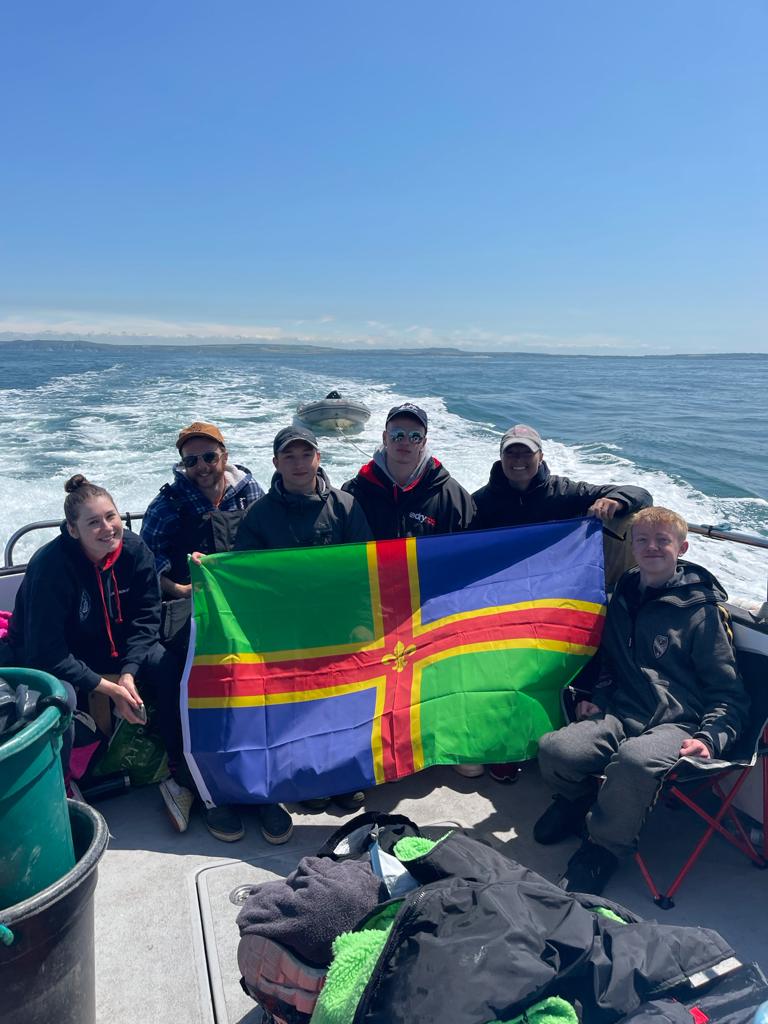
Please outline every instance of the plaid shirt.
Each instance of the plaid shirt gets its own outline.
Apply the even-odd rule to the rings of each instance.
[[[171,553],[180,523],[179,516],[173,501],[160,492],[149,505],[143,517],[140,535],[154,555],[157,574],[161,575],[171,568]],[[236,465],[239,474],[233,473],[229,467],[226,471],[227,486],[218,508],[227,511],[247,508],[265,493],[246,467]],[[198,487],[193,484],[179,468],[174,467],[174,487],[178,496],[191,507],[193,511],[201,516],[215,508]]]

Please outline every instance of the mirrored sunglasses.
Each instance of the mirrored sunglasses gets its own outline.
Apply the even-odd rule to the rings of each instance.
[[[421,442],[425,436],[424,432],[417,430],[405,431],[401,429],[397,430],[391,430],[387,432],[390,440],[394,443],[401,442],[406,439],[412,444],[417,444]]]
[[[195,454],[186,456],[181,458],[181,462],[184,467],[188,469],[193,468],[197,463],[199,459],[209,465],[213,465],[218,462],[222,453],[219,451],[210,450],[199,455]]]

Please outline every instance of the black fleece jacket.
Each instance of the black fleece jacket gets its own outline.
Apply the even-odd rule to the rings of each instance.
[[[660,724],[672,723],[688,729],[707,744],[715,756],[721,755],[737,738],[747,719],[749,700],[737,667],[733,646],[717,605],[728,597],[716,578],[702,566],[680,561],[676,574],[663,588],[641,588],[639,569],[631,569],[620,578],[608,609],[600,651],[603,669],[592,699],[597,705],[620,718],[633,736]]]
[[[370,530],[360,506],[351,496],[332,486],[321,466],[318,470],[317,490],[311,495],[290,494],[283,489],[281,473],[274,473],[268,493],[251,505],[239,526],[234,547],[234,551],[288,548],[368,541],[372,539]]]
[[[86,692],[95,689],[104,673],[137,673],[151,648],[159,639],[160,615],[160,591],[152,553],[136,534],[125,531],[119,556],[109,568],[99,569],[86,557],[79,542],[71,537],[63,524],[61,535],[37,551],[31,558],[17,596],[7,642],[17,663],[26,667],[43,670]]]
[[[395,484],[373,460],[363,466],[355,477],[343,485],[343,490],[353,495],[361,505],[376,540],[451,533],[470,528],[476,512],[472,498],[436,458],[430,456],[422,475],[405,489]]]
[[[496,461],[492,467],[488,483],[472,494],[478,513],[473,529],[483,529],[561,520],[583,516],[594,502],[601,498],[609,498],[620,502],[624,507],[623,515],[633,513],[654,503],[650,493],[640,487],[619,485],[594,485],[551,474],[546,462],[542,462],[536,474],[525,491],[513,489],[505,476],[500,461]]]

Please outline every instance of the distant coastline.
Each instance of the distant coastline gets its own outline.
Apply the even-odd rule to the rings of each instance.
[[[97,341],[69,338],[47,338],[43,339],[23,338],[0,338],[0,346],[15,345],[49,346],[58,349],[80,350],[85,347],[103,351],[108,350],[166,349],[176,351],[190,351],[208,350],[241,352],[246,349],[266,354],[284,354],[323,355],[343,353],[350,356],[379,355],[426,355],[430,356],[490,358],[502,356],[515,356],[523,358],[626,359],[738,359],[768,358],[768,353],[754,352],[670,353],[593,353],[467,349],[445,346],[358,348],[349,343],[332,346],[289,341],[271,342],[202,340],[185,342],[171,341],[136,341],[121,339],[110,341]]]

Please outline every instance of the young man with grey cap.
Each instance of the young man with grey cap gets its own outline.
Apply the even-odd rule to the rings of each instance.
[[[642,488],[626,485],[595,485],[552,474],[544,460],[542,440],[538,432],[530,425],[518,424],[505,431],[500,444],[500,460],[493,464],[489,482],[473,494],[477,509],[475,528],[482,529],[556,521],[588,515],[597,517],[604,523],[609,523],[617,517],[625,517],[653,504],[651,495]],[[617,532],[611,542],[613,550],[606,545],[607,557],[610,549],[611,576],[617,578],[626,567],[624,549],[626,544]],[[515,781],[519,768],[514,763],[490,766],[490,777],[501,783]],[[482,774],[479,766],[474,774]]]
[[[351,496],[333,487],[320,465],[321,457],[316,436],[304,427],[285,427],[275,436],[273,446],[275,472],[268,492],[250,508],[238,530],[235,547],[238,551],[315,546],[368,541],[372,539],[371,532],[360,506]],[[279,805],[258,805],[262,833],[271,842],[286,841],[292,830],[290,815]],[[345,809],[356,810],[364,803],[362,790],[338,795],[332,799]],[[304,808],[312,811],[323,810],[330,802],[330,797],[303,801]]]
[[[551,474],[543,456],[542,440],[538,432],[528,425],[518,424],[506,431],[500,444],[500,460],[494,463],[488,483],[474,493],[473,498],[477,507],[477,519],[474,526],[481,529],[536,523],[593,515],[608,523],[616,516],[626,516],[652,504],[652,496],[643,488],[626,485],[596,485]]]
[[[343,490],[353,495],[361,505],[376,540],[457,532],[468,528],[473,522],[475,511],[471,496],[450,475],[443,465],[427,449],[428,418],[424,410],[413,403],[403,403],[392,408],[387,415],[381,446],[376,451],[372,460],[363,466],[355,477],[343,485]]]
[[[143,518],[141,536],[153,554],[163,597],[163,644],[180,659],[179,677],[188,645],[191,610],[191,590],[188,556],[194,552],[209,554],[230,550],[239,524],[247,507],[263,495],[262,489],[246,467],[229,463],[224,438],[219,428],[207,422],[196,421],[181,430],[175,443],[181,460],[174,466],[174,482],[164,485],[150,504]],[[167,746],[171,776],[160,784],[160,791],[173,826],[179,832],[186,831],[196,793],[195,784],[184,762],[179,705],[179,691],[177,686],[162,688],[157,697],[162,720],[170,723],[164,740]],[[236,841],[244,835],[242,820],[232,807],[213,807],[205,810],[206,825],[211,834],[223,841]]]

